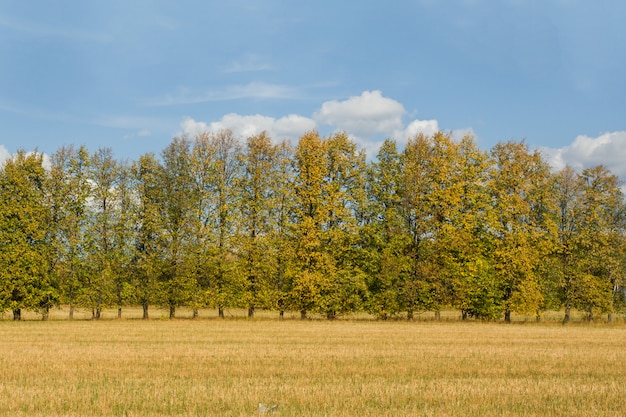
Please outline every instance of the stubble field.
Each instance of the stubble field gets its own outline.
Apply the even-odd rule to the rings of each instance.
[[[23,322],[0,321],[0,416],[258,416],[258,403],[280,405],[274,416],[607,416],[626,415],[626,327],[622,324],[582,325],[433,322],[321,321],[261,319],[247,320],[237,319],[167,320],[131,320]]]

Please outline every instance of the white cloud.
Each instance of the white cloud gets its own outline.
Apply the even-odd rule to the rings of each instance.
[[[110,34],[87,31],[80,29],[65,27],[59,27],[49,26],[33,22],[20,21],[20,20],[4,15],[0,17],[0,26],[16,32],[28,35],[47,39],[53,37],[63,38],[78,41],[102,43],[110,43],[114,38]]]
[[[274,69],[269,61],[263,57],[255,54],[248,54],[241,59],[233,62],[222,70],[224,71],[222,72],[229,73],[254,72],[259,71],[266,71]]]
[[[1,167],[4,163],[11,155],[4,145],[0,145],[0,165]]]
[[[381,92],[377,91],[364,91],[361,95],[351,97],[343,101],[325,101],[312,118],[293,114],[278,119],[261,115],[241,115],[234,113],[225,115],[218,121],[208,123],[188,118],[184,119],[181,124],[183,132],[193,137],[200,132],[207,131],[215,132],[224,129],[230,129],[238,136],[244,138],[265,131],[275,140],[290,139],[295,140],[308,131],[317,129],[319,125],[327,126],[336,131],[345,131],[358,146],[366,150],[368,156],[376,156],[383,139],[394,138],[401,147],[412,137],[420,133],[430,136],[440,130],[438,120],[413,120],[406,125],[402,119],[407,113],[403,105],[397,101],[383,96]],[[475,135],[471,128],[451,130],[452,137],[457,140],[466,135]]]
[[[42,165],[46,170],[50,170],[52,165],[51,159],[49,155],[45,153],[31,151],[26,153],[27,156],[35,154],[42,156]],[[0,167],[2,167],[7,160],[13,158],[18,154],[12,154],[8,151],[4,145],[0,145]]]
[[[451,131],[451,136],[454,141],[459,142],[465,137],[468,136],[472,137],[476,139],[477,137],[473,129],[470,127],[471,128],[456,129]]]
[[[236,136],[244,138],[258,134],[264,131],[272,138],[276,141],[280,141],[284,139],[296,139],[301,136],[306,132],[316,128],[316,123],[312,119],[297,115],[290,115],[277,119],[268,116],[256,115],[241,115],[232,113],[224,116],[219,121],[208,123],[195,121],[194,119],[188,118],[184,119],[181,125],[183,132],[193,137],[199,133],[207,131],[216,132],[225,129],[231,129]]]
[[[323,103],[321,109],[313,115],[315,119],[324,124],[334,126],[339,129],[356,134],[357,136],[366,137],[382,133],[388,134],[403,127],[402,117],[407,113],[404,106],[395,100],[383,97],[381,91],[365,91],[359,96],[355,96],[343,101],[328,101]]]
[[[194,104],[217,101],[222,101],[242,99],[288,99],[299,98],[299,90],[290,86],[257,82],[252,82],[244,85],[234,85],[215,90],[211,90],[203,92],[191,91],[185,88],[174,94],[168,94],[163,97],[145,100],[144,104],[152,106],[170,106],[177,105]]]
[[[626,166],[623,161],[626,161],[626,131],[612,132],[606,133],[594,138],[585,135],[581,135],[576,138],[572,144],[558,149],[545,147],[540,148],[548,161],[556,170],[562,169],[566,164],[578,170],[602,164],[608,168],[622,179],[626,179]]]
[[[400,143],[406,143],[407,139],[415,136],[420,133],[422,133],[427,136],[431,136],[435,134],[439,129],[438,120],[414,120],[405,128],[401,130],[395,131],[393,137]]]

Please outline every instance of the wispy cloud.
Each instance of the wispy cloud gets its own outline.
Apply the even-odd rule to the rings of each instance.
[[[238,73],[247,72],[268,71],[274,69],[273,65],[265,58],[255,54],[248,54],[242,58],[233,62],[227,66],[223,68],[223,73]]]
[[[0,99],[0,111],[2,111],[23,117],[35,119],[48,120],[66,122],[75,122],[78,120],[76,117],[63,113],[44,110]]]
[[[76,28],[60,27],[49,26],[31,22],[23,21],[6,16],[0,16],[0,27],[5,29],[40,38],[63,38],[73,40],[88,42],[107,43],[113,41],[113,36],[108,34],[84,30]]]
[[[150,117],[122,115],[102,115],[90,120],[93,125],[109,128],[129,130],[133,131],[133,136],[144,137],[151,136],[154,131],[167,131],[171,125],[170,126],[170,121],[155,117]]]
[[[234,85],[219,89],[200,92],[193,90],[185,89],[175,94],[168,94],[163,97],[145,100],[143,104],[151,106],[170,106],[190,104],[196,104],[205,102],[233,100],[250,98],[257,99],[294,99],[300,96],[299,89],[290,86],[257,82],[252,82],[245,85]]]

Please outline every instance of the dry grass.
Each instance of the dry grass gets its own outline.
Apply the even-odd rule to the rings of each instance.
[[[562,326],[554,324],[500,324],[440,322],[415,323],[362,321],[228,320],[137,320],[21,322],[0,321],[0,416],[255,416],[258,402],[281,404],[275,416],[607,416],[626,415],[626,362],[623,358],[626,341],[626,327],[619,325]]]

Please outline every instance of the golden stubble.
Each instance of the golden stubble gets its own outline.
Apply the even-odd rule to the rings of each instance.
[[[358,321],[228,320],[130,320],[106,321],[0,322],[0,415],[31,416],[257,416],[257,403],[280,404],[276,416],[477,416],[494,415],[517,416],[609,416],[626,414],[626,361],[622,360],[626,344],[626,328],[622,325],[559,326],[555,324],[417,323]]]

